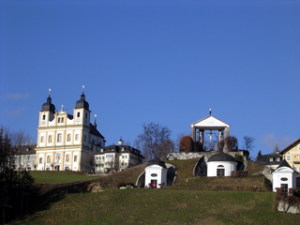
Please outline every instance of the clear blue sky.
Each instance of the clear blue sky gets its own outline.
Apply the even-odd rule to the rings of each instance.
[[[25,129],[36,139],[39,112],[48,95],[48,88],[52,89],[51,96],[57,110],[63,104],[70,114],[80,97],[82,84],[86,86],[86,97],[93,115],[97,114],[98,130],[105,136],[108,145],[117,142],[122,135],[124,142],[133,142],[142,131],[142,124],[152,122],[167,126],[172,130],[172,138],[176,139],[178,133],[190,133],[190,124],[208,115],[210,107],[214,116],[231,125],[231,134],[237,137],[242,149],[242,137],[247,135],[255,138],[253,156],[260,150],[265,154],[272,151],[277,142],[281,150],[300,136],[300,1],[138,1],[9,1],[1,0],[0,8],[0,124],[13,130]]]

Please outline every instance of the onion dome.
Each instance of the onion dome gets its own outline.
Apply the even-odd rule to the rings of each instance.
[[[228,154],[226,154],[222,152],[217,154],[216,154],[212,156],[208,159],[208,162],[219,161],[225,161],[232,162],[236,162],[235,158]]]
[[[158,165],[164,168],[167,168],[164,161],[162,161],[157,157],[152,160],[148,161],[148,163],[146,167],[153,165]]]
[[[84,87],[83,85],[81,99],[76,102],[76,104],[75,108],[83,108],[89,110],[89,104],[86,100],[85,102]]]
[[[55,107],[52,103],[52,100],[50,96],[51,90],[50,88],[49,90],[49,97],[47,98],[47,102],[42,105],[42,110],[40,111],[49,111],[53,113],[55,113]]]
[[[120,146],[123,145],[124,141],[123,143],[122,136],[118,142],[119,147]]]

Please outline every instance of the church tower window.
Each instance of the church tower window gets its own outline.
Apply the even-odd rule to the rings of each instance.
[[[80,112],[77,112],[77,117],[80,117]]]
[[[61,121],[61,123],[64,123],[64,118],[62,116]]]
[[[41,139],[41,143],[44,143],[44,136],[42,136]]]
[[[42,119],[45,120],[45,115],[43,115]]]
[[[60,123],[60,116],[58,119],[58,123]]]

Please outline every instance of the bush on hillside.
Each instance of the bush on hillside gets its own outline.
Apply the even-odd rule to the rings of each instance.
[[[117,188],[124,187],[126,187],[126,183],[124,182],[120,182],[118,183],[117,184]]]

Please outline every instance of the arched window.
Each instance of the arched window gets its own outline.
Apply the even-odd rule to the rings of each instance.
[[[58,123],[60,123],[60,116],[58,119]]]
[[[47,159],[47,163],[50,163],[51,162],[51,158],[48,154]]]
[[[57,142],[61,142],[62,138],[61,140],[62,137],[62,134],[58,134],[57,137]]]
[[[71,134],[68,134],[67,137],[67,142],[70,142],[71,140]]]
[[[52,143],[52,135],[49,135],[48,140],[49,143]]]
[[[75,137],[75,141],[78,141],[79,139],[79,134],[76,134]]]
[[[44,136],[42,136],[41,139],[41,143],[44,143]]]
[[[64,118],[62,116],[61,121],[61,123],[64,123]]]

